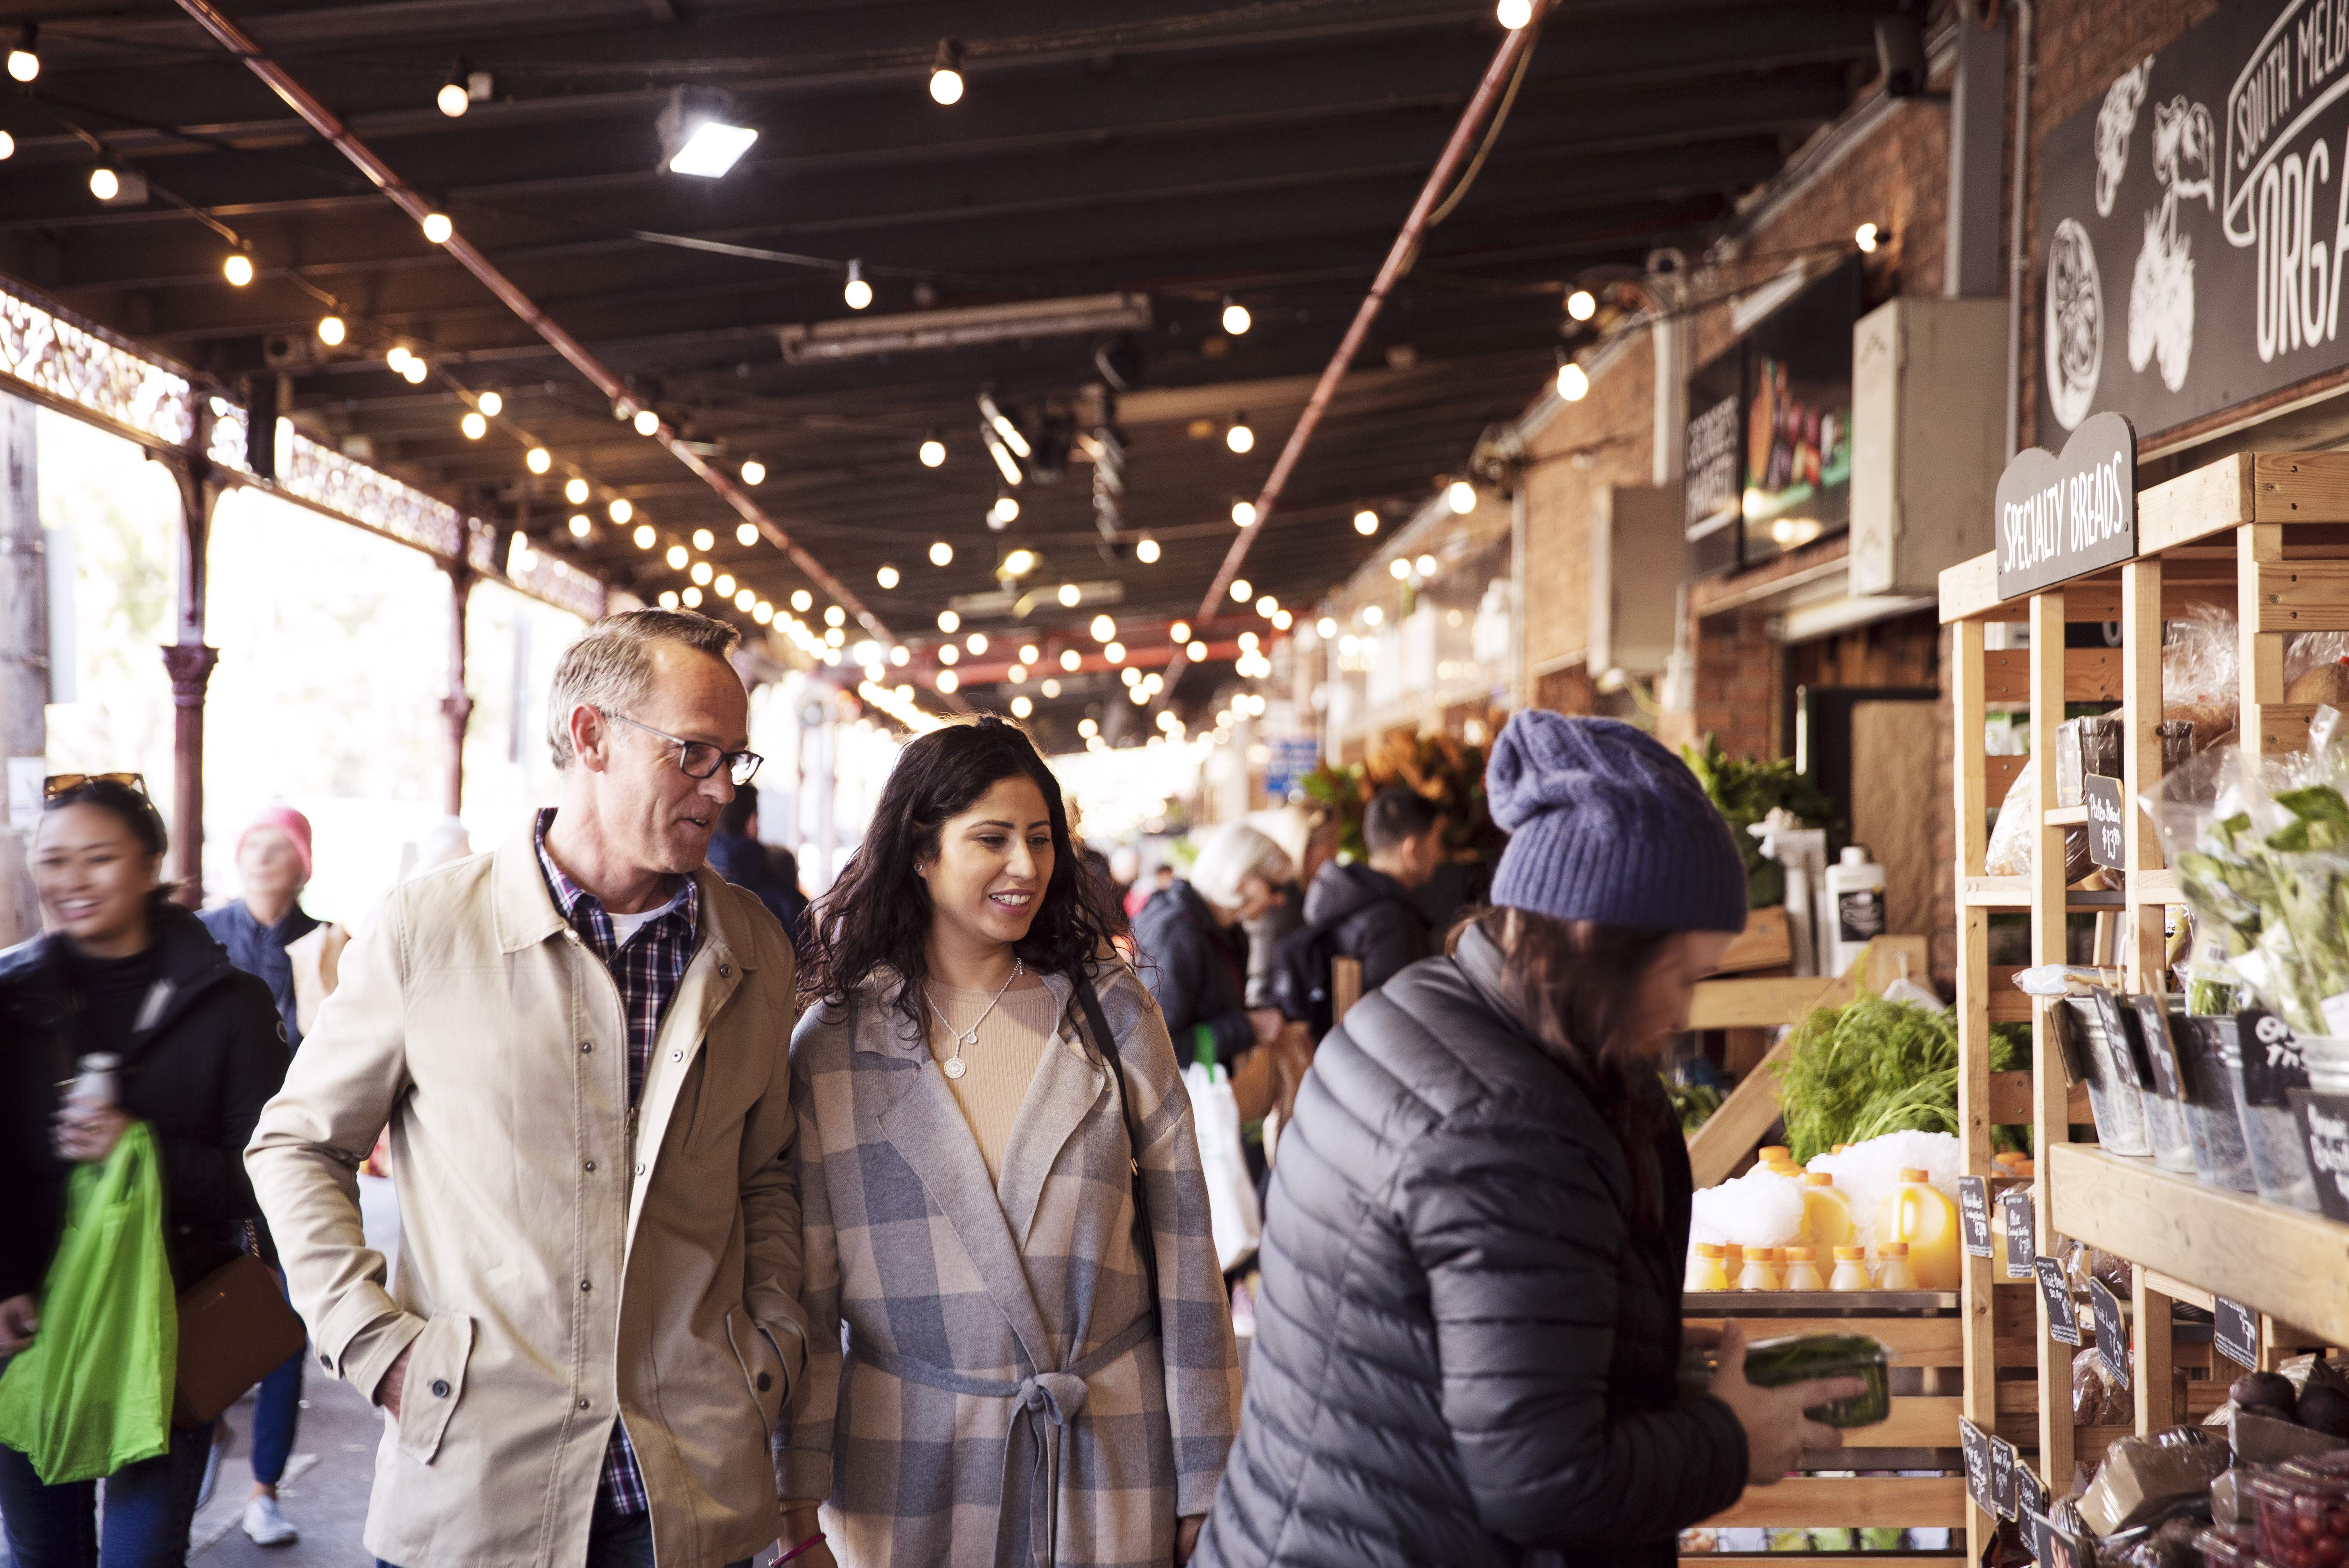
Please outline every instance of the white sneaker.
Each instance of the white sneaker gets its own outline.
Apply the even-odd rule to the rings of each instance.
[[[252,1498],[246,1504],[242,1520],[243,1530],[257,1545],[270,1547],[294,1544],[299,1538],[299,1531],[283,1517],[276,1499],[266,1494]]]

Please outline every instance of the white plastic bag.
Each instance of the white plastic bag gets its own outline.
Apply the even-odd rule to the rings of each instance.
[[[1256,1192],[1243,1152],[1239,1110],[1228,1075],[1219,1068],[1195,1062],[1185,1070],[1184,1083],[1190,1098],[1209,1200],[1211,1227],[1220,1268],[1227,1271],[1257,1250],[1261,1236],[1261,1222]]]

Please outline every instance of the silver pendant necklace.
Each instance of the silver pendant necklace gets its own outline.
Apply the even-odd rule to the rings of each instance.
[[[968,1071],[962,1054],[966,1046],[975,1046],[979,1030],[1003,996],[1024,971],[1024,963],[1016,958],[1010,975],[968,1031],[958,1031],[925,990],[923,999],[956,1042],[953,1055],[941,1064],[941,1070],[949,1080],[960,1080]]]

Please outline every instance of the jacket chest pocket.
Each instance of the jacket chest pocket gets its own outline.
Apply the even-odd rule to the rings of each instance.
[[[412,1342],[409,1366],[400,1392],[401,1410],[397,1419],[399,1450],[419,1463],[430,1464],[436,1456],[449,1423],[462,1397],[475,1327],[469,1316],[447,1310],[435,1314],[421,1334]]]

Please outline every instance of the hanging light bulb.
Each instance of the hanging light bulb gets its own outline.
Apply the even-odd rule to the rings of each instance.
[[[1381,524],[1381,520],[1377,513],[1367,508],[1357,512],[1353,520],[1354,528],[1359,535],[1369,536],[1376,534]]]
[[[1031,550],[1021,548],[1010,551],[1004,556],[999,571],[1000,576],[1014,577],[1023,576],[1034,569],[1038,559]]]
[[[316,328],[317,335],[321,341],[331,347],[340,345],[346,340],[347,330],[346,323],[339,316],[330,315],[321,318]]]
[[[1103,649],[1103,657],[1112,664],[1123,664],[1126,652],[1124,646],[1119,641],[1112,640],[1106,644]]]
[[[1234,502],[1231,510],[1231,517],[1235,525],[1245,528],[1254,524],[1257,519],[1257,509],[1253,504],[1245,500]]]
[[[254,264],[250,256],[242,252],[233,252],[223,261],[223,274],[227,282],[233,286],[242,287],[250,284],[255,275]]]
[[[430,243],[436,244],[445,244],[453,235],[453,222],[444,213],[436,211],[428,213],[422,221],[421,227],[424,237]]]
[[[967,637],[965,645],[968,652],[974,656],[982,656],[988,650],[989,639],[982,633],[973,632]]]
[[[633,541],[639,549],[651,549],[657,542],[657,532],[648,524],[639,524],[634,530],[632,535]]]
[[[794,611],[803,614],[812,607],[812,594],[806,588],[794,589],[791,597],[790,602]]]
[[[1074,673],[1080,669],[1082,661],[1081,654],[1074,648],[1064,649],[1060,656],[1059,661],[1064,671]]]
[[[660,427],[660,419],[657,412],[648,408],[637,410],[633,419],[633,428],[640,436],[650,437],[657,433]]]
[[[761,485],[767,473],[766,466],[756,456],[745,460],[740,468],[740,475],[744,483],[753,486]]]
[[[1135,547],[1136,559],[1143,565],[1155,564],[1161,558],[1161,546],[1154,538],[1146,535],[1137,541]]]
[[[746,521],[737,525],[736,535],[739,544],[746,547],[755,545],[760,540],[759,529],[754,523]]]
[[[685,607],[690,608],[698,607],[703,598],[702,591],[698,587],[689,586],[682,591],[681,598]]]
[[[1465,480],[1455,480],[1447,487],[1446,497],[1449,507],[1455,514],[1466,514],[1474,510],[1478,501],[1475,486]]]
[[[1034,705],[1031,700],[1024,695],[1016,695],[1010,704],[1010,711],[1015,718],[1027,719],[1032,714]]]
[[[93,194],[102,202],[112,202],[120,193],[121,182],[116,171],[101,166],[92,171],[89,177],[89,187]],[[17,56],[11,54],[12,64]]]
[[[957,630],[960,623],[958,613],[951,609],[940,611],[936,618],[936,626],[942,633],[952,634]]]
[[[1253,594],[1252,585],[1245,578],[1233,580],[1229,587],[1229,594],[1234,602],[1243,604],[1247,603]]]
[[[477,408],[488,418],[497,418],[502,411],[502,396],[494,390],[480,392],[476,400]],[[574,504],[585,500],[585,492],[584,481],[575,480],[572,482],[581,487],[581,494],[572,498]]]
[[[1076,607],[1081,601],[1081,592],[1078,586],[1072,583],[1064,583],[1060,587],[1057,594],[1058,602],[1064,607]]]
[[[7,75],[16,82],[29,84],[38,77],[41,64],[37,50],[37,26],[27,22],[20,28],[17,40],[8,50],[6,62]]]
[[[1389,568],[1391,576],[1399,581],[1406,580],[1410,576],[1412,568],[1410,561],[1406,558],[1397,557],[1390,562]]]
[[[542,447],[533,447],[526,455],[526,466],[533,474],[543,474],[550,471],[552,461],[551,453]]]
[[[899,570],[894,565],[884,564],[877,570],[875,576],[878,586],[885,591],[895,589],[901,579]]]
[[[714,574],[711,564],[705,560],[697,560],[692,563],[689,575],[697,585],[705,586],[711,585]]]
[[[460,429],[468,440],[480,440],[487,433],[488,421],[477,410],[468,410],[460,419]]]
[[[1204,662],[1208,657],[1210,651],[1205,641],[1194,640],[1185,648],[1185,657],[1193,663]]]
[[[435,99],[436,106],[444,116],[451,119],[461,118],[470,107],[470,97],[464,78],[464,72],[460,67],[458,74],[438,89]]]
[[[588,535],[592,527],[591,522],[585,513],[573,514],[568,520],[567,528],[574,537],[585,540]]]
[[[1019,504],[1016,498],[1008,494],[999,495],[989,510],[988,520],[991,524],[999,528],[1017,519],[1019,514]]]
[[[395,373],[402,373],[412,358],[410,350],[404,345],[396,344],[386,355],[386,366]]]
[[[963,96],[965,84],[959,69],[962,47],[953,39],[942,39],[938,45],[928,85],[929,93],[935,102],[942,106],[950,106],[958,102]]]
[[[411,356],[401,369],[400,375],[412,385],[419,384],[425,379],[429,372],[429,367],[422,358]]]
[[[1578,363],[1569,360],[1560,366],[1557,373],[1556,385],[1559,398],[1570,402],[1578,401],[1588,395],[1590,386],[1588,375]]]
[[[954,556],[953,546],[948,543],[941,540],[932,544],[927,552],[928,558],[933,566],[942,567],[950,564]]]
[[[731,597],[737,589],[737,582],[730,573],[718,573],[712,586],[721,597]]]
[[[771,605],[765,600],[755,600],[751,612],[756,621],[762,626],[772,623],[775,613]]]
[[[1225,297],[1221,317],[1222,325],[1226,333],[1235,337],[1246,334],[1252,325],[1252,316],[1246,306],[1233,300],[1228,296]]]
[[[677,609],[680,602],[679,595],[674,590],[664,590],[658,597],[658,603],[661,607],[667,609]]]
[[[1056,679],[1047,679],[1041,683],[1040,690],[1043,696],[1048,700],[1056,699],[1061,694],[1061,683]]]
[[[737,609],[746,613],[752,612],[757,602],[756,596],[752,589],[742,587],[736,590],[733,596]]]
[[[574,476],[567,481],[564,490],[565,498],[571,504],[581,505],[586,502],[590,493],[590,487],[585,478]],[[483,412],[493,412],[487,407],[490,394],[485,394],[482,400]]]
[[[608,515],[613,523],[624,525],[630,522],[634,513],[633,505],[626,497],[616,498],[609,503],[607,509]]]
[[[1096,641],[1106,643],[1116,636],[1116,626],[1112,618],[1105,613],[1097,615],[1090,623],[1089,631]]]
[[[1496,6],[1496,18],[1504,28],[1513,32],[1527,26],[1532,16],[1532,0],[1498,0]]]
[[[1234,454],[1245,454],[1252,451],[1255,441],[1254,433],[1244,413],[1237,416],[1226,433],[1226,445]]]
[[[1872,254],[1878,248],[1883,237],[1883,232],[1878,223],[1871,222],[1860,223],[1855,233],[1854,242],[1857,249],[1864,254]]]
[[[1173,643],[1179,645],[1190,640],[1192,629],[1188,622],[1178,619],[1171,624],[1169,630],[1169,640]]]
[[[690,537],[693,549],[706,552],[713,547],[715,536],[711,530],[705,527],[695,530]]]
[[[1258,597],[1254,607],[1257,614],[1269,620],[1281,608],[1274,596],[1266,595]]]
[[[672,569],[680,570],[686,567],[689,559],[689,553],[683,545],[671,545],[664,554],[664,558],[667,566]]]
[[[1566,311],[1569,317],[1578,322],[1588,322],[1595,315],[1598,303],[1593,293],[1587,289],[1578,289],[1569,294],[1566,302]]]
[[[843,289],[843,300],[852,310],[864,310],[873,303],[874,291],[871,286],[861,275],[861,260],[852,258],[850,262]]]
[[[919,461],[924,466],[934,469],[942,465],[947,457],[945,444],[935,434],[923,441],[918,450]]]

